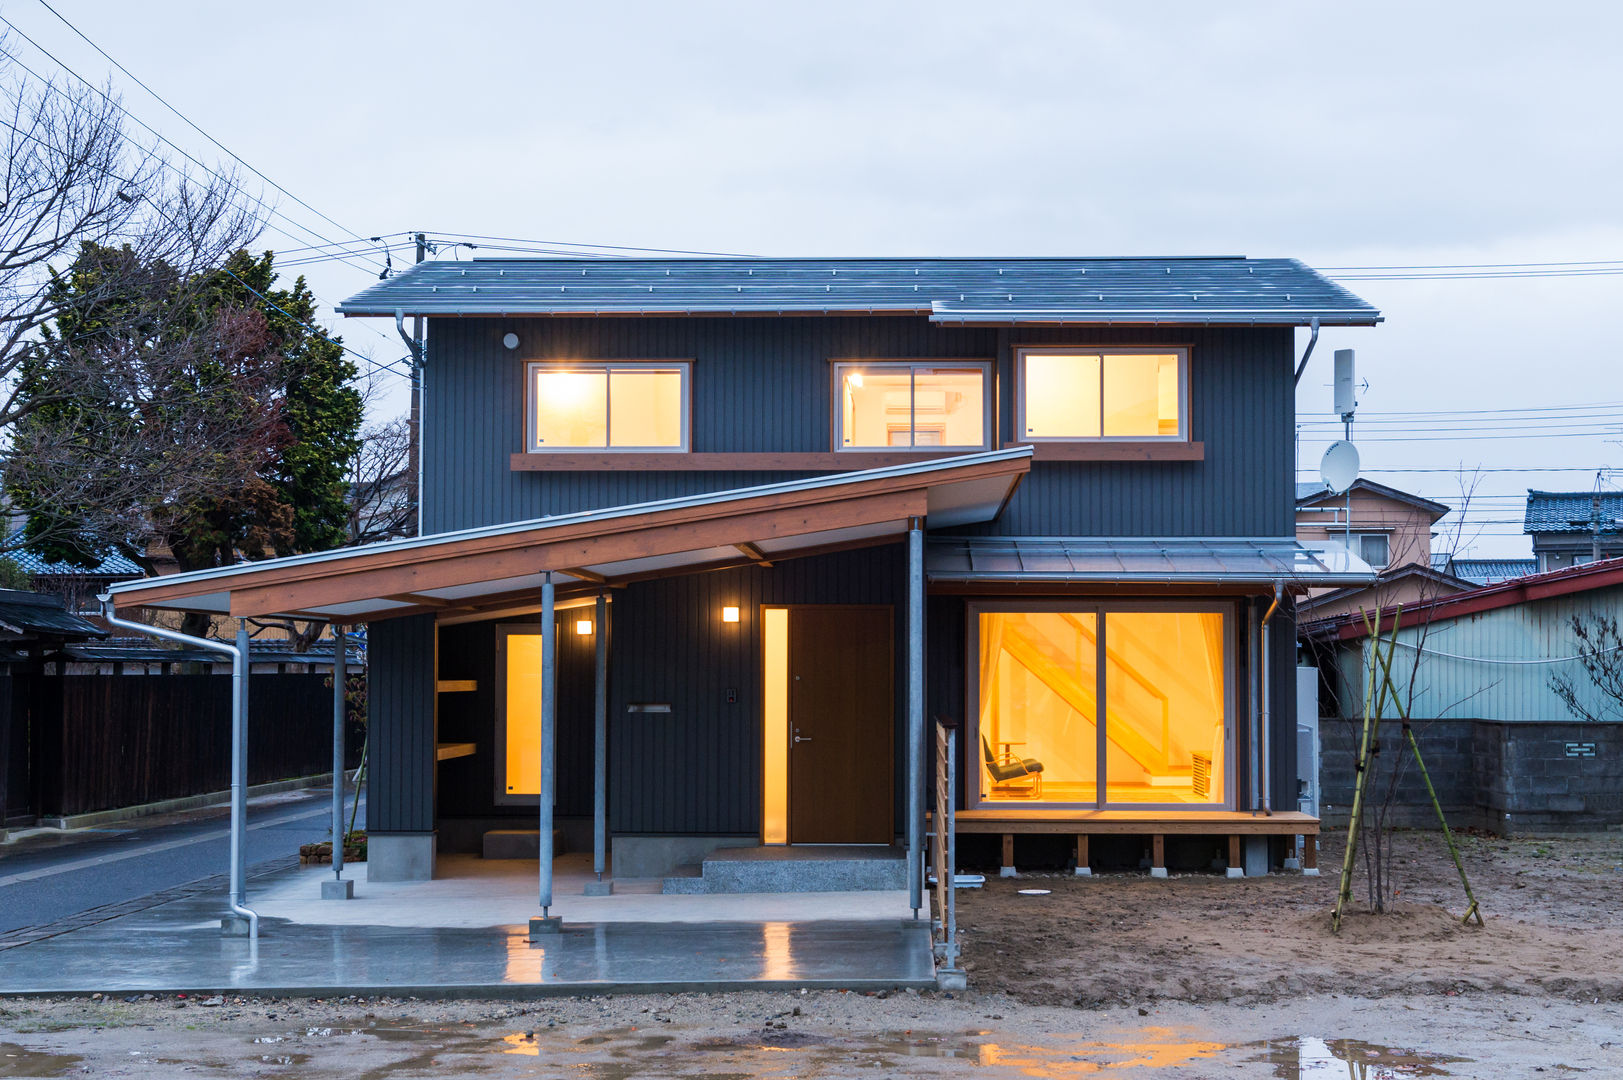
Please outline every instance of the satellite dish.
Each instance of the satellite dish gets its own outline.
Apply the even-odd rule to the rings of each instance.
[[[1348,440],[1338,440],[1327,448],[1321,460],[1321,479],[1333,494],[1340,494],[1348,490],[1359,474],[1360,458],[1356,446]]]

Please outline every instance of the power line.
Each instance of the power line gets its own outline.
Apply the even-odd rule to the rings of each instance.
[[[270,222],[269,217],[279,217],[293,226],[330,245],[336,243],[318,231],[286,215],[257,196],[235,185],[217,171],[208,166],[143,121],[127,108],[51,53],[4,16],[0,14],[0,20],[41,53],[90,90],[164,144],[222,183],[234,188],[257,205],[267,216],[266,224],[292,239],[299,238]],[[11,52],[0,50],[52,92],[61,93],[51,82],[25,64]],[[155,159],[184,179],[189,179],[184,170],[161,158]],[[356,269],[367,270],[364,266],[342,261]],[[381,268],[384,264],[372,257],[372,262]]]
[[[707,256],[744,259],[755,259],[761,256],[746,254],[636,246],[583,243],[558,240],[541,240],[473,234],[458,232],[432,231],[431,235],[527,245],[543,248],[563,248],[592,249],[609,251],[644,252],[696,256]]]
[[[1603,260],[1536,262],[1398,265],[1319,267],[1319,271],[1408,271],[1431,270],[1467,270],[1513,268],[1536,268],[1581,266],[1602,266],[1623,265],[1623,259],[1607,259]]]

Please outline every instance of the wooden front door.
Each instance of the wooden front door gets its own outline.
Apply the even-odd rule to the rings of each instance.
[[[889,844],[893,838],[893,742],[894,720],[892,613],[889,607],[792,607],[788,620],[789,726],[789,841],[793,844]]]

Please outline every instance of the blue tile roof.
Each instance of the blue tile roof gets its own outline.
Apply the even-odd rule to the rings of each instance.
[[[1538,573],[1538,560],[1530,558],[1464,559],[1454,558],[1443,569],[1456,576],[1479,585],[1487,585]]]
[[[1528,490],[1523,532],[1532,533],[1590,533],[1596,492],[1559,492]],[[1617,532],[1623,525],[1623,492],[1600,492],[1601,532]]]
[[[1324,325],[1375,325],[1382,317],[1374,307],[1297,260],[1232,257],[1134,258],[876,258],[486,259],[422,262],[376,284],[338,306],[344,315],[480,315],[809,314],[906,313],[924,315],[939,324],[1147,324],[1306,325],[1316,318]]]
[[[119,553],[108,554],[99,564],[89,569],[67,562],[51,560],[21,547],[15,547],[5,553],[4,557],[11,559],[25,572],[34,576],[68,575],[114,577],[140,577],[144,575],[143,569],[131,559]],[[7,546],[20,545],[22,539],[20,531],[8,537]]]

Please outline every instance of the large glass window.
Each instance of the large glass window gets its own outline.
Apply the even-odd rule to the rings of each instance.
[[[1019,430],[1021,439],[1186,439],[1187,353],[1182,349],[1124,350],[1022,349],[1019,353]]]
[[[838,449],[952,448],[983,449],[989,445],[988,401],[989,383],[986,365],[942,366],[889,362],[836,364],[836,376],[838,431],[836,436]]]
[[[1068,611],[1049,606],[1023,610],[993,610],[994,605],[975,605],[971,626],[977,660],[976,681],[979,802],[1084,805],[1226,805],[1228,798],[1226,736],[1228,662],[1224,610],[1115,609],[1084,605]]]
[[[529,450],[535,452],[578,450],[611,450],[684,451],[688,444],[688,364],[641,362],[608,364],[533,363],[529,365]]]

